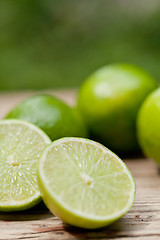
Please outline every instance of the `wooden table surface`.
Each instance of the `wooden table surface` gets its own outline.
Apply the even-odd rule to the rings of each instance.
[[[60,219],[52,215],[43,204],[40,205],[28,211],[16,213],[0,213],[0,240],[9,239],[35,239],[42,240],[55,239],[59,240],[88,239],[105,239],[145,240],[155,240],[160,239],[160,177],[157,166],[155,165],[153,161],[146,159],[126,159],[125,162],[131,171],[136,181],[137,188],[136,199],[135,203],[131,211],[118,221],[111,225],[105,228],[93,231],[76,228],[63,223]],[[31,92],[0,93],[0,118],[3,118],[10,108],[28,96],[35,93],[30,91]],[[72,91],[58,91],[56,92],[51,92],[72,105],[76,96],[76,93]]]

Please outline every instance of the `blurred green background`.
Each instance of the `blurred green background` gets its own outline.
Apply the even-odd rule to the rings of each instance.
[[[1,0],[0,3],[0,90],[21,89],[36,89],[77,87],[91,72],[104,65],[115,62],[127,62],[139,65],[148,71],[160,82],[160,0],[136,0],[132,1],[126,0],[57,0]]]

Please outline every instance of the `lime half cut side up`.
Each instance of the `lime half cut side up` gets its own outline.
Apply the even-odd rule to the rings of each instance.
[[[16,211],[28,209],[36,204],[40,201],[40,194],[38,186],[37,178],[37,174],[38,164],[41,153],[44,149],[51,141],[45,133],[37,127],[32,124],[19,120],[1,120],[0,123],[0,211]]]
[[[41,157],[39,166],[38,177],[40,190],[44,201],[51,212],[61,218],[65,222],[79,227],[91,229],[103,227],[115,221],[129,211],[133,204],[135,196],[135,182],[130,172],[124,163],[116,155],[106,148],[98,143],[90,140],[79,138],[62,138],[49,145],[44,151]]]

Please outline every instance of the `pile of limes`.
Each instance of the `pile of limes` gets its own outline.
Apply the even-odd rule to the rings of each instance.
[[[134,153],[140,150],[141,146],[146,155],[153,158],[160,164],[159,150],[160,146],[160,89],[152,93],[158,86],[155,80],[141,68],[127,64],[114,64],[102,68],[91,75],[82,85],[78,94],[77,105],[74,109],[51,95],[36,95],[23,101],[7,114],[6,119],[0,121],[0,180],[0,211],[17,211],[27,209],[37,204],[42,198],[49,209],[64,221],[76,226],[86,228],[98,228],[108,225],[122,216],[129,211],[133,204],[135,195],[135,182],[130,172],[126,166],[112,151],[122,154]],[[86,139],[87,135],[92,140]]]

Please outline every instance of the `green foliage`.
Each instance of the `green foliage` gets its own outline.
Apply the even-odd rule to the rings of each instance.
[[[160,3],[155,0],[149,1],[143,0],[139,1],[115,0],[91,0],[93,1],[85,0],[77,1],[69,0],[54,1],[48,0],[0,0],[0,90],[30,88],[37,89],[63,87],[77,87],[93,71],[101,66],[115,62],[128,62],[139,65],[149,71],[156,79],[160,81],[160,71],[159,67],[160,63],[160,47],[159,43],[160,35]]]

